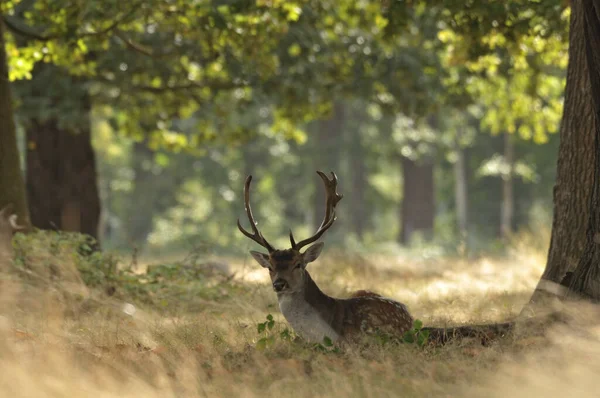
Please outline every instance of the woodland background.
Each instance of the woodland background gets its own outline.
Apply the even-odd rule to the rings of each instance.
[[[568,8],[561,2],[473,2],[462,11],[462,3],[442,2],[237,2],[84,2],[4,1],[3,6],[6,51],[15,104],[15,120],[31,222],[38,228],[83,232],[98,238],[104,248],[173,248],[203,242],[220,251],[236,252],[244,244],[235,227],[235,217],[243,212],[241,193],[244,177],[251,172],[258,178],[256,205],[267,236],[286,236],[289,226],[307,233],[319,222],[322,208],[316,168],[338,173],[345,199],[339,211],[340,225],[328,240],[333,243],[371,246],[392,241],[407,245],[428,240],[451,251],[489,249],[518,229],[550,218],[567,57]],[[3,201],[18,202],[18,196],[3,192]],[[6,165],[2,173],[13,175]]]
[[[597,396],[600,344],[598,303],[600,293],[600,0],[445,0],[350,1],[280,0],[4,0],[0,2],[0,210],[10,203],[26,233],[13,233],[8,212],[0,212],[0,391],[11,396],[353,396]],[[336,171],[344,198],[337,208],[338,222],[327,232],[325,253],[309,269],[325,292],[341,298],[358,289],[369,289],[405,303],[417,321],[404,342],[375,340],[364,346],[342,350],[330,344],[310,344],[297,340],[280,314],[265,271],[249,260],[250,243],[236,228],[236,218],[244,216],[242,192],[245,175],[254,175],[252,203],[261,230],[276,247],[286,247],[290,227],[297,237],[311,235],[322,217],[324,193],[314,170]],[[453,339],[442,346],[418,338],[421,326],[478,325],[491,334],[485,344],[478,338]],[[510,333],[497,333],[497,324],[510,325]]]

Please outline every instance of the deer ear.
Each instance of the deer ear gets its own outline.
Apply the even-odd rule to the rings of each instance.
[[[253,257],[262,267],[266,268],[270,268],[271,266],[269,259],[269,255],[255,251],[250,251],[250,253]]]
[[[320,254],[324,246],[324,242],[318,242],[308,248],[303,254],[305,264],[307,264],[316,260]]]

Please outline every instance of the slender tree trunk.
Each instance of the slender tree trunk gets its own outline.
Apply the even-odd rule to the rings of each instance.
[[[577,265],[585,247],[586,233],[590,212],[591,193],[595,160],[594,133],[595,125],[588,67],[586,61],[584,34],[584,17],[581,0],[572,1],[569,42],[569,58],[563,115],[560,131],[560,143],[558,155],[556,183],[554,189],[554,212],[551,239],[546,268],[532,298],[532,302],[537,301],[545,292],[560,283],[568,271],[573,271]]]
[[[157,210],[155,205],[156,197],[151,198],[147,197],[148,193],[152,191],[152,187],[155,182],[154,176],[151,169],[153,162],[154,152],[150,150],[145,142],[135,142],[132,149],[131,158],[132,168],[135,174],[133,188],[129,196],[129,202],[131,206],[128,212],[129,216],[126,222],[127,239],[129,244],[145,242],[153,227],[154,213]],[[140,203],[145,203],[141,212]]]
[[[507,239],[512,234],[512,230],[514,210],[513,176],[514,160],[514,143],[512,135],[508,133],[504,133],[504,159],[508,168],[507,172],[502,179],[502,191],[503,193],[501,211],[501,220],[500,231],[502,239]]]
[[[286,224],[284,234],[293,225],[306,222],[307,215],[305,210],[307,206],[303,206],[303,198],[299,193],[304,184],[300,184],[299,181],[304,181],[307,177],[314,178],[315,176],[306,174],[306,169],[301,165],[298,167],[286,167],[283,175],[279,175],[278,178],[286,180],[276,184],[276,189],[282,201],[283,207],[283,219],[286,220]],[[290,155],[300,158],[301,156],[298,145],[294,143],[290,143]]]
[[[11,89],[8,77],[8,69],[7,58],[4,39],[5,32],[4,24],[0,17],[0,209],[10,203],[14,205],[14,210],[19,217],[19,221],[25,225],[29,225],[29,214],[26,199],[25,187],[20,162],[20,157],[17,145],[16,130],[14,120]]]
[[[134,143],[132,150],[132,168],[135,174],[133,189],[128,197],[130,205],[126,225],[128,244],[137,244],[144,246],[150,233],[152,232],[155,218],[163,213],[177,203],[176,195],[183,181],[183,176],[173,172],[176,168],[170,166],[164,169],[154,170],[155,164],[155,152],[149,148],[146,141]],[[179,159],[185,159],[180,154]],[[151,192],[158,193],[149,196]]]
[[[367,208],[365,203],[365,199],[367,187],[367,171],[366,169],[364,147],[360,139],[360,131],[356,128],[356,136],[354,141],[351,145],[350,164],[351,181],[350,194],[350,218],[353,230],[359,240],[362,242],[367,223]]]
[[[329,119],[318,121],[317,133],[313,142],[315,143],[314,152],[314,169],[323,171],[329,174],[332,171],[339,175],[339,171],[342,146],[342,134],[344,126],[344,104],[338,101],[334,105],[333,111]],[[322,181],[315,175],[312,180],[315,181],[315,193],[313,196],[313,226],[315,230],[320,226],[324,216],[324,199],[325,195]]]
[[[460,238],[465,246],[468,242],[468,198],[465,150],[458,143],[461,137],[457,137],[456,154],[456,161],[454,164],[455,186],[455,199],[456,205],[457,227]]]
[[[346,217],[350,222],[352,230],[359,241],[363,241],[364,236],[370,215],[370,210],[366,203],[366,197],[369,186],[367,179],[368,175],[365,145],[363,141],[362,127],[368,116],[364,108],[364,103],[360,102],[355,102],[348,105],[346,117],[346,121],[344,145],[348,150],[343,154],[347,162],[347,167],[349,174],[349,180],[350,186],[345,189],[349,189],[349,207],[349,213]]]
[[[400,234],[398,238],[399,243],[404,244],[410,243],[414,233],[418,232],[423,234],[425,239],[431,239],[433,236],[433,232],[435,212],[434,189],[434,171],[433,162],[429,159],[424,159],[417,162],[405,157],[401,157],[402,175],[403,176],[402,201],[400,214],[401,228]]]

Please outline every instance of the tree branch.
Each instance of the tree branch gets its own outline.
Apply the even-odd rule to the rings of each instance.
[[[97,32],[88,32],[77,35],[80,37],[98,36],[106,34],[118,28],[118,26],[122,24],[127,19],[135,13],[144,3],[144,1],[140,1],[132,6],[131,9],[119,18],[114,21],[107,27]]]
[[[120,31],[116,31],[115,36],[125,43],[128,48],[141,54],[153,58],[163,58],[172,54],[173,54],[173,51],[169,51],[160,53],[156,53],[150,49],[149,49],[143,45],[128,38]]]
[[[208,88],[212,90],[230,90],[238,88],[244,88],[249,86],[249,83],[238,83],[227,81],[217,81],[200,83],[189,81],[191,82],[171,85],[154,86],[139,84],[133,84],[126,87],[128,89],[139,91],[143,91],[158,94],[168,92],[194,90]],[[118,81],[112,80],[105,77],[96,77],[94,80],[113,85],[123,88]]]
[[[27,26],[23,21],[18,18],[6,15],[3,15],[2,18],[7,27],[13,32],[24,37],[40,41],[48,41],[67,37],[67,35],[53,34],[45,34],[34,31],[31,27]],[[145,2],[141,1],[136,3],[124,14],[120,17],[115,19],[108,27],[96,32],[83,32],[75,34],[75,38],[99,36],[107,34],[114,30],[137,11]],[[73,37],[69,35],[69,39]]]
[[[14,18],[9,16],[3,15],[2,19],[7,27],[13,32],[17,34],[26,38],[42,41],[47,41],[55,39],[60,36],[46,35],[36,32],[29,30],[19,24],[25,25],[16,18]]]
[[[145,85],[133,85],[132,88],[138,90],[150,92],[155,93],[161,93],[171,91],[182,91],[198,89],[208,88],[212,90],[229,90],[239,88],[248,87],[244,84],[236,84],[232,82],[209,82],[211,83],[203,84],[195,83],[174,85],[157,87]]]

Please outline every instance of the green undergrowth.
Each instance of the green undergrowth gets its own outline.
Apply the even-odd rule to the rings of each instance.
[[[27,284],[40,285],[47,284],[61,291],[65,297],[75,300],[84,300],[82,290],[90,289],[105,296],[128,301],[159,311],[173,312],[192,311],[202,308],[202,303],[206,301],[225,301],[244,290],[244,286],[234,281],[231,276],[220,272],[199,253],[193,253],[181,260],[150,265],[141,270],[133,260],[107,252],[94,250],[95,241],[88,236],[75,233],[39,231],[28,235],[18,234],[14,240],[15,256],[13,264],[14,270]]]

